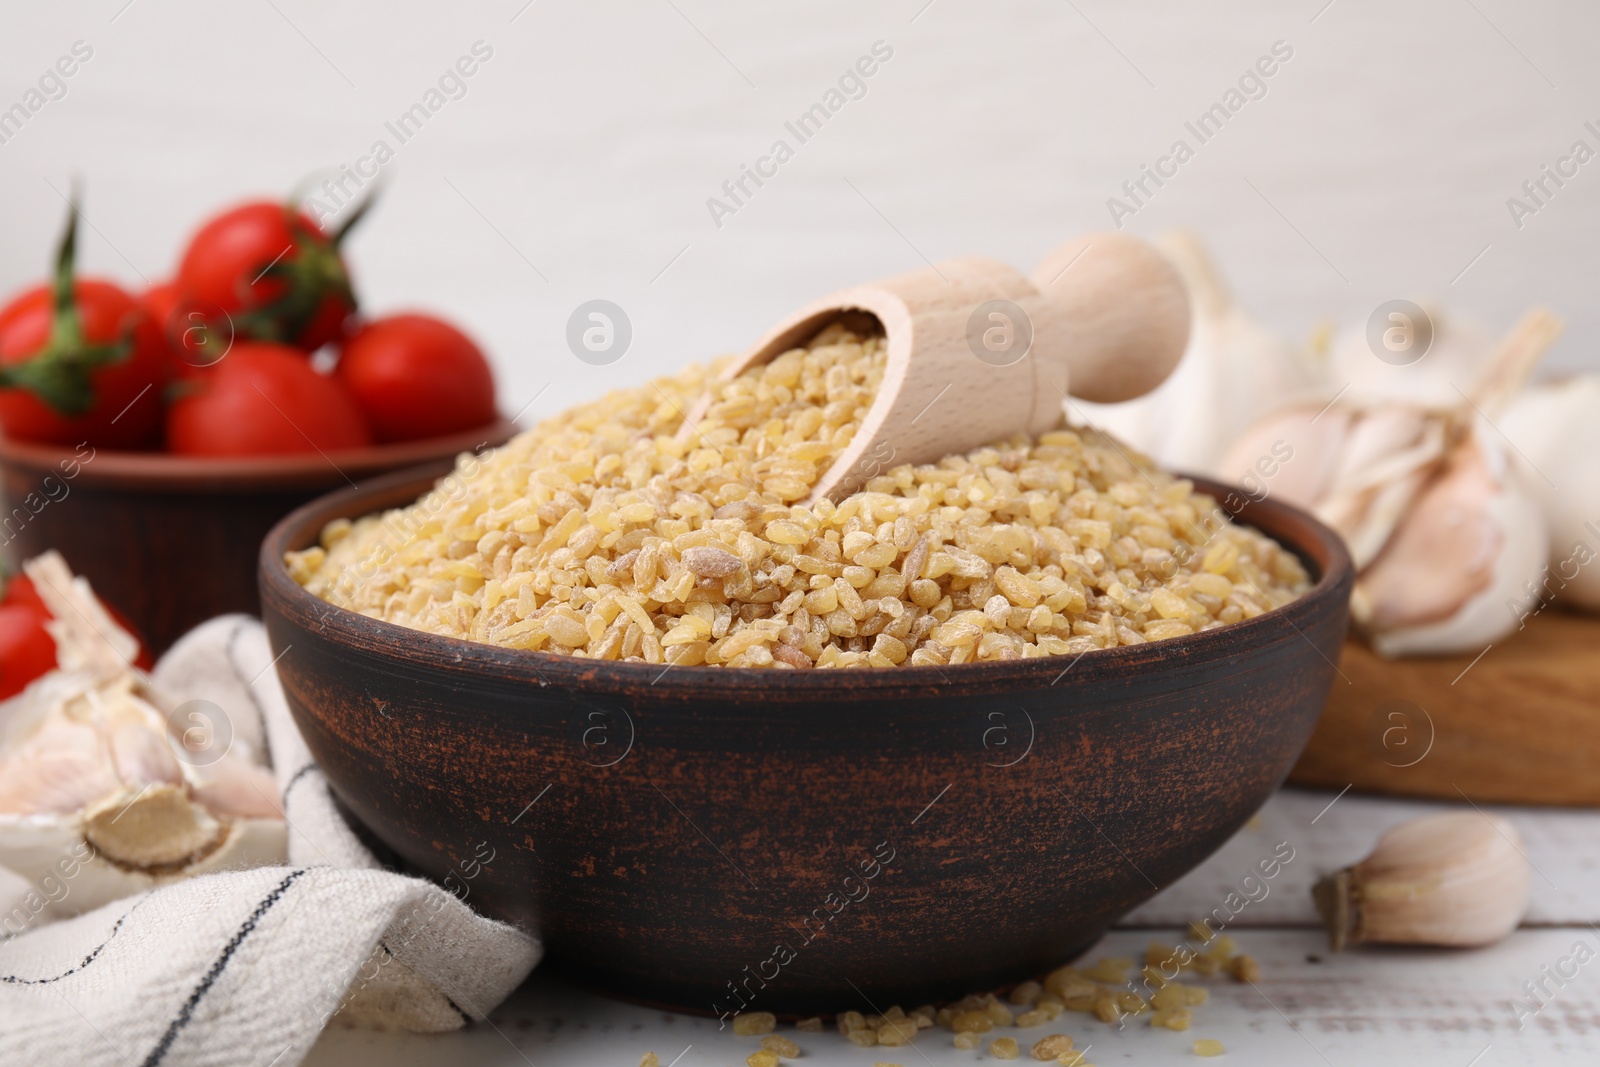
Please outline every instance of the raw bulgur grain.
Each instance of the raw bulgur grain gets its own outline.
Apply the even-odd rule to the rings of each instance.
[[[1062,1034],[1052,1034],[1041,1039],[1034,1044],[1031,1050],[1033,1058],[1040,1061],[1049,1061],[1074,1049],[1074,1041],[1070,1036]]]
[[[1150,1021],[1151,1027],[1162,1027],[1175,1031],[1188,1030],[1193,1020],[1193,1016],[1187,1007],[1156,1010]]]
[[[746,1012],[735,1016],[732,1029],[735,1035],[745,1036],[764,1035],[772,1032],[776,1024],[776,1018],[771,1012]]]
[[[994,1020],[985,1012],[981,1010],[968,1010],[960,1013],[953,1017],[950,1023],[950,1028],[957,1032],[985,1033],[993,1029],[995,1025]]]
[[[1007,999],[1011,1004],[1021,1007],[1032,1007],[1043,993],[1043,987],[1039,982],[1030,980],[1022,983],[1013,988],[1008,995]]]
[[[786,1059],[793,1059],[799,1057],[801,1053],[800,1047],[792,1040],[781,1035],[773,1034],[762,1039],[761,1048],[774,1053]]]
[[[700,367],[576,407],[525,432],[487,458],[462,457],[456,472],[411,507],[325,527],[322,544],[286,558],[294,580],[331,603],[420,630],[508,647],[606,659],[787,669],[944,664],[1064,655],[1173,637],[1250,618],[1297,598],[1309,585],[1299,560],[1267,538],[1230,522],[1212,500],[1095,433],[1063,428],[1032,439],[1021,436],[936,463],[890,468],[840,503],[801,503],[859,426],[883,377],[887,353],[881,337],[858,337],[835,324],[807,344],[726,382]],[[684,413],[709,388],[711,407],[680,442]]]
[[[877,1036],[878,1044],[884,1046],[902,1046],[910,1043],[915,1037],[918,1028],[915,1020],[903,1019],[886,1021],[877,1030]]]

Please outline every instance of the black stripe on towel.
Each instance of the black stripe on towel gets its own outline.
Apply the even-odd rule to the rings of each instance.
[[[286,804],[289,793],[302,779],[307,773],[319,769],[317,762],[310,762],[299,768],[286,783],[281,792],[280,803]]]
[[[76,965],[56,975],[46,978],[26,978],[16,975],[0,975],[0,982],[22,985],[39,985],[53,983],[84,969],[97,959],[101,952],[117,935],[126,920],[143,902],[143,899],[120,917],[112,928],[106,939],[93,949]]]
[[[143,1067],[154,1067],[161,1063],[181,1030],[191,1021],[194,1011],[219,977],[239,947],[256,928],[261,919],[278,901],[293,883],[306,873],[306,868],[293,870],[261,901],[228,942],[172,1021],[161,1038],[143,1062]]]

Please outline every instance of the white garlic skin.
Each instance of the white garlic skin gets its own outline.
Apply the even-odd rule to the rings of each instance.
[[[1536,471],[1528,481],[1538,500],[1547,525],[1550,574],[1546,594],[1553,605],[1600,611],[1600,461],[1600,376],[1582,375],[1559,383],[1524,389],[1497,422],[1501,430]]]
[[[1502,817],[1473,810],[1445,812],[1409,820],[1385,833],[1367,859],[1323,881],[1317,896],[1337,948],[1346,942],[1475,947],[1496,943],[1517,927],[1527,910],[1531,874],[1516,827]],[[1335,884],[1342,890],[1343,900],[1328,898]]]

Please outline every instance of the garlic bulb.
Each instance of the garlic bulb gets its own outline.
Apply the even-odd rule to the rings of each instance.
[[[1528,906],[1530,874],[1516,827],[1497,815],[1461,811],[1440,813],[1409,820],[1383,834],[1373,852],[1359,864],[1323,878],[1312,890],[1335,952],[1347,944],[1376,943],[1471,947],[1495,943],[1516,928]]]
[[[1215,475],[1228,445],[1252,423],[1287,398],[1309,391],[1320,376],[1310,356],[1262,327],[1235,303],[1199,239],[1188,232],[1165,235],[1158,243],[1178,269],[1189,289],[1192,309],[1190,340],[1181,362],[1161,386],[1145,396],[1122,403],[1103,405],[1073,400],[1069,412],[1141,450],[1167,469]]]
[[[1540,596],[1556,604],[1600,611],[1600,516],[1600,465],[1594,458],[1600,450],[1600,376],[1587,375],[1523,391],[1510,405],[1498,424],[1520,455],[1525,456],[1537,473],[1528,481],[1540,500],[1548,531],[1548,572],[1540,578]]]
[[[38,886],[64,885],[56,913],[72,915],[164,881],[222,867],[285,862],[287,839],[273,776],[239,751],[194,754],[169,725],[182,707],[154,690],[143,675],[128,664],[137,643],[107,615],[82,579],[74,579],[59,556],[50,552],[24,566],[55,618],[48,626],[57,642],[60,667],[0,706],[0,864]]]
[[[1501,410],[1558,333],[1560,324],[1546,312],[1531,313],[1479,369],[1476,382],[1450,406],[1434,408],[1402,401],[1306,403],[1290,406],[1265,418],[1234,443],[1223,464],[1223,476],[1258,498],[1272,495],[1312,511],[1344,537],[1358,571],[1351,615],[1382,656],[1476,652],[1518,627],[1531,602],[1547,558],[1545,525],[1526,472],[1486,419]]]
[[[1341,330],[1331,347],[1326,370],[1326,381],[1334,389],[1345,389],[1344,398],[1364,406],[1396,401],[1431,408],[1449,408],[1461,402],[1457,387],[1464,387],[1482,374],[1487,363],[1495,356],[1496,340],[1492,332],[1474,319],[1448,313],[1425,302],[1421,307],[1431,339],[1425,354],[1413,362],[1393,364],[1376,357],[1363,323]]]

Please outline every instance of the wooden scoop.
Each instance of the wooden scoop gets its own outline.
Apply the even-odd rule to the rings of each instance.
[[[1067,394],[1095,402],[1118,402],[1144,395],[1166,379],[1186,348],[1190,319],[1188,297],[1177,270],[1151,246],[1123,233],[1092,234],[1061,246],[1045,257],[1030,279],[1006,264],[980,257],[965,257],[835,293],[805,306],[784,319],[722,373],[727,380],[805,343],[830,323],[867,314],[878,321],[887,340],[888,356],[883,383],[849,446],[814,486],[809,502],[847,497],[875,476],[898,464],[929,462],[1018,433],[1040,434],[1058,425]],[[688,439],[712,402],[708,393],[691,409],[678,436]]]

